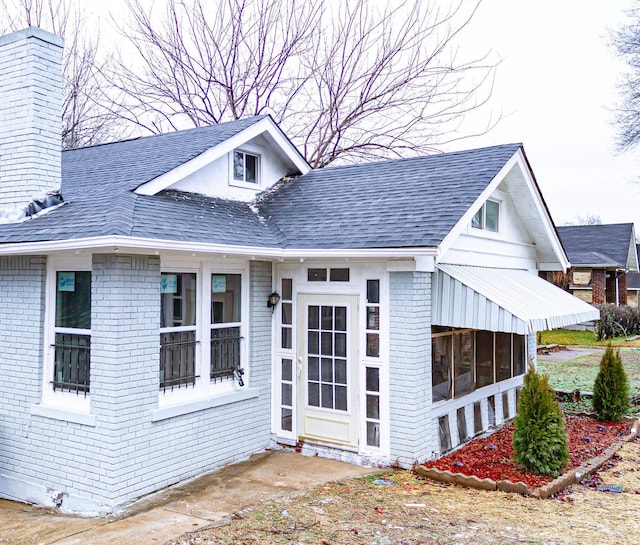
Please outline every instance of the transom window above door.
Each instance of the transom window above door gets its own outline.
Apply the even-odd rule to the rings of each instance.
[[[307,280],[310,282],[324,282],[328,281],[333,282],[349,282],[350,278],[350,268],[309,268],[307,271]]]

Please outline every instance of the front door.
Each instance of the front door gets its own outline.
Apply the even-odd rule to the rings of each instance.
[[[299,308],[298,371],[299,380],[298,405],[298,436],[301,441],[308,440],[354,448],[358,447],[357,356],[357,296],[331,295],[300,295],[298,301]]]

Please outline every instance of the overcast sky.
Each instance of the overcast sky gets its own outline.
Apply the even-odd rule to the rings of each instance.
[[[485,0],[472,23],[467,43],[480,51],[490,48],[503,60],[498,69],[492,101],[492,110],[505,116],[496,129],[481,137],[456,143],[457,148],[521,141],[553,217],[558,226],[575,220],[578,215],[599,215],[604,223],[635,222],[636,234],[640,237],[640,148],[623,154],[614,153],[613,109],[618,99],[616,85],[624,66],[608,45],[607,28],[615,28],[626,18],[625,12],[632,4],[631,0],[539,0],[535,1]]]

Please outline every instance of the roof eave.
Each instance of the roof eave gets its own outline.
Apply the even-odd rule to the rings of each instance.
[[[428,247],[402,248],[368,248],[306,249],[229,245],[191,241],[179,241],[123,236],[101,236],[54,241],[27,242],[0,244],[0,255],[35,255],[66,251],[99,250],[105,252],[159,253],[163,251],[182,251],[186,252],[244,256],[252,258],[262,258],[282,260],[287,259],[336,258],[375,258],[402,259],[435,258],[438,252],[438,248]]]
[[[570,268],[591,268],[610,269],[623,270],[627,270],[627,266],[616,263],[605,264],[601,263],[578,263],[570,262]]]

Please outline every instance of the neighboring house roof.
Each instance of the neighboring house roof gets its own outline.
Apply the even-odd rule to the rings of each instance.
[[[558,233],[572,266],[586,266],[628,268],[632,270],[637,270],[637,255],[635,251],[635,240],[633,224],[629,223],[615,224],[587,225],[557,227]]]
[[[521,148],[519,143],[472,150],[411,158],[320,169],[294,179],[282,181],[258,200],[257,206],[263,216],[277,225],[285,239],[286,247],[303,248],[364,248],[437,247],[513,155]]]
[[[371,248],[434,247],[438,245],[522,145],[514,144],[429,156],[322,169],[279,182],[253,204],[168,190],[152,195],[141,195],[134,192],[138,187],[177,168],[265,118],[259,116],[238,121],[67,151],[62,154],[62,192],[66,204],[24,222],[0,225],[0,243],[60,241],[93,237],[122,236],[268,248]]]

